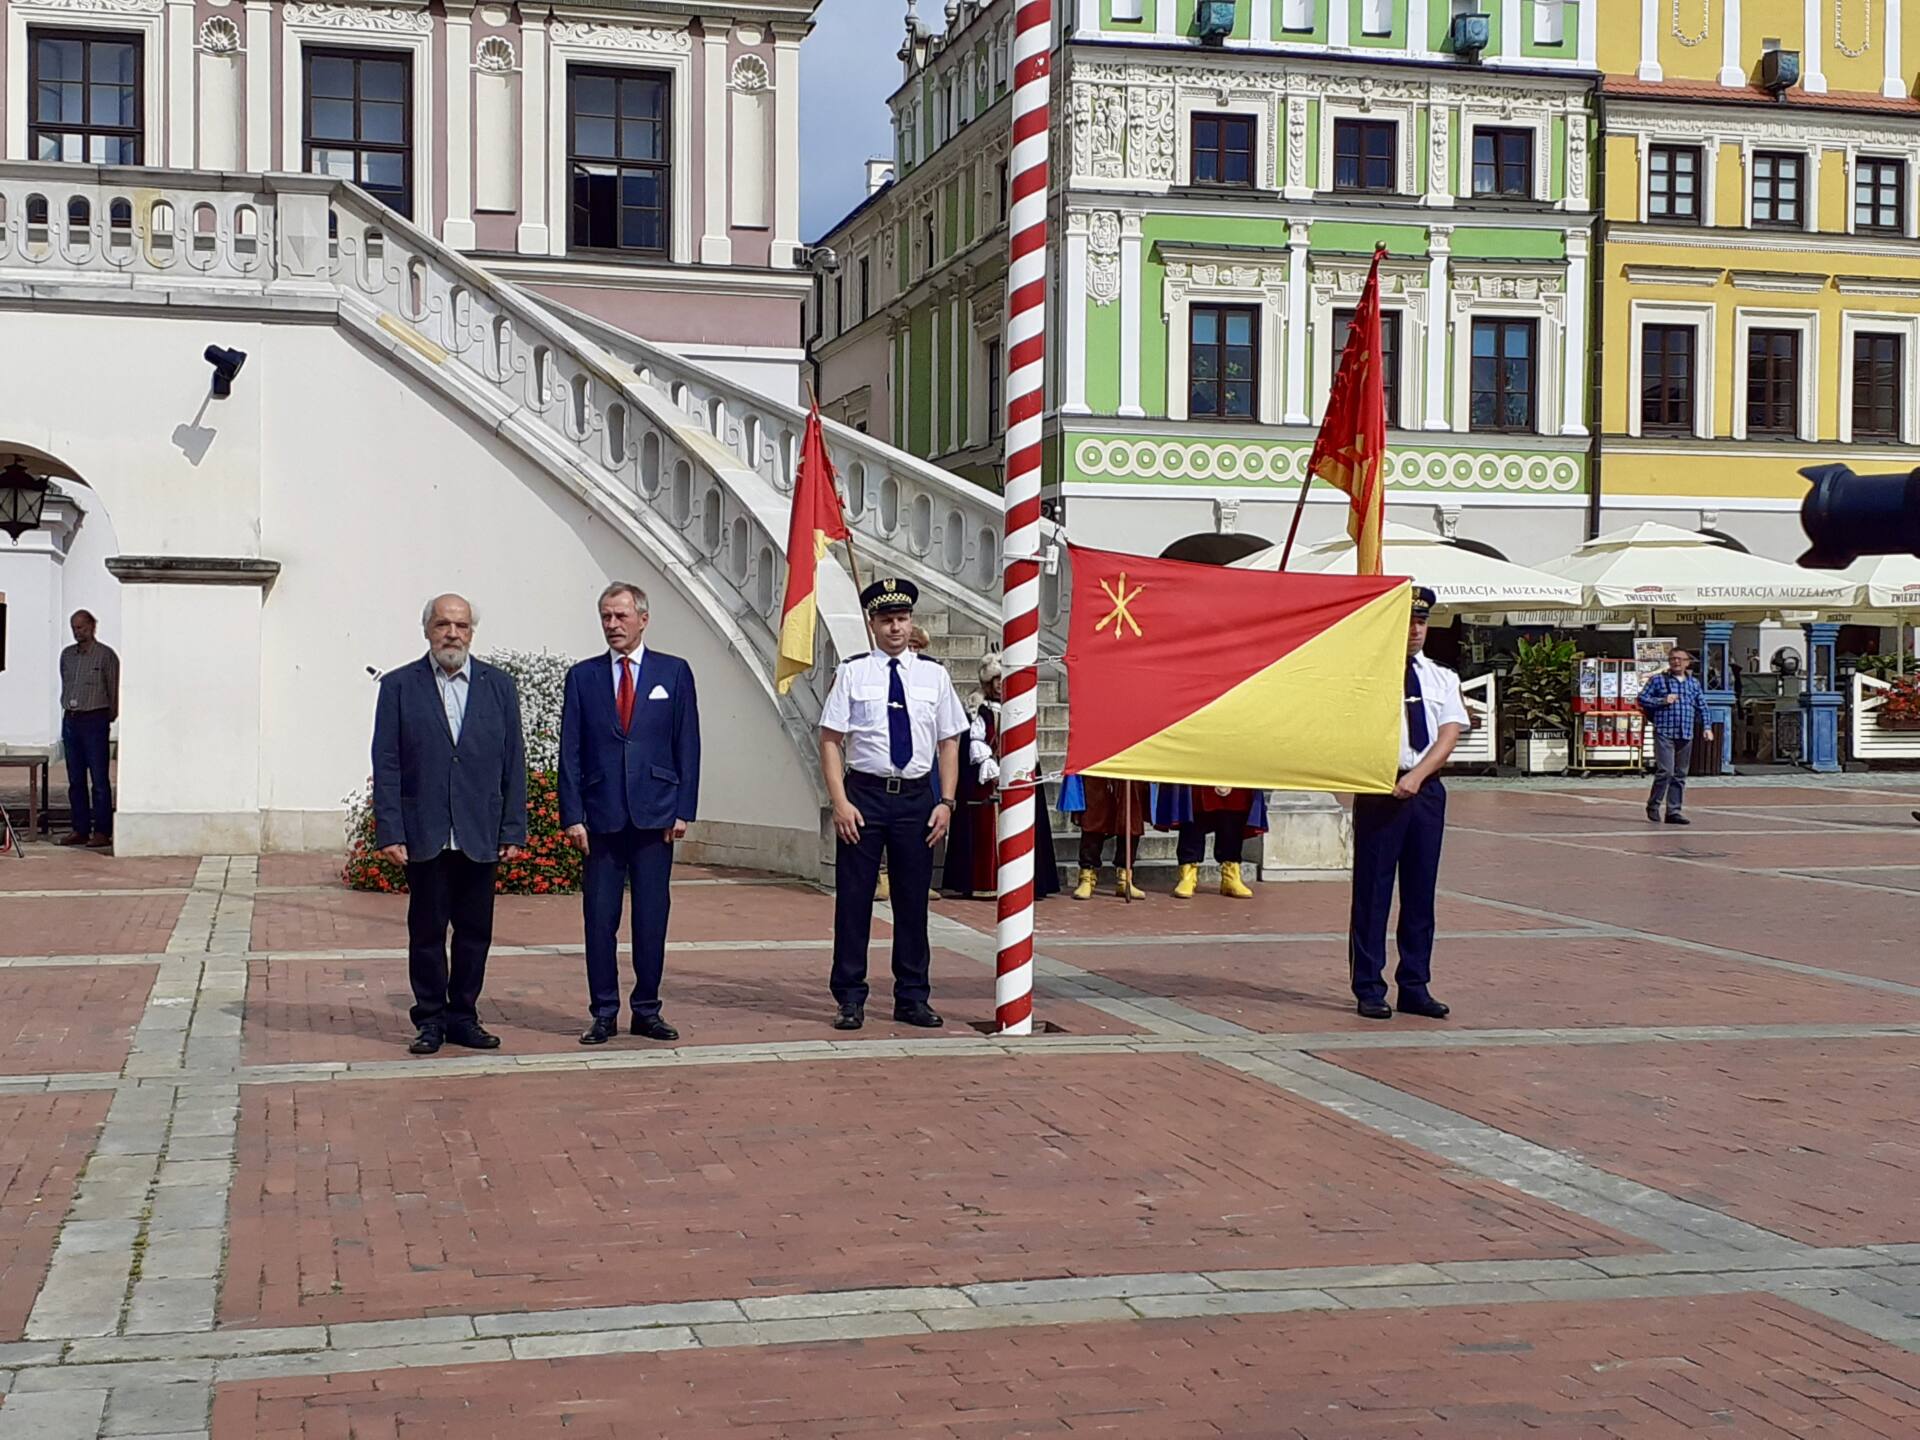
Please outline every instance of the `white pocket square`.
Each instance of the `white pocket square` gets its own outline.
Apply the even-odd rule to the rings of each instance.
[[[669,694],[664,687],[660,685],[656,685],[650,693],[648,697],[649,700],[665,700],[670,698]]]

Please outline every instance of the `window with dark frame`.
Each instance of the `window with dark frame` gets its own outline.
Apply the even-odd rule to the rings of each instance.
[[[1856,229],[1904,234],[1906,171],[1905,161],[1889,158],[1860,157],[1854,163],[1854,221]]]
[[[1799,229],[1803,226],[1805,157],[1801,154],[1763,151],[1754,154],[1752,213],[1753,224]]]
[[[121,32],[91,32],[34,28],[28,31],[29,156],[36,160],[118,165],[144,163],[144,78],[142,37]]]
[[[1754,328],[1748,332],[1746,398],[1748,435],[1798,435],[1800,395],[1799,377],[1800,335],[1799,330]]]
[[[924,271],[930,272],[938,263],[936,221],[934,213],[930,210],[924,215],[923,228],[923,245]]]
[[[1258,381],[1258,311],[1252,307],[1196,305],[1189,310],[1189,418],[1256,419],[1256,389]]]
[[[1899,440],[1903,422],[1903,336],[1895,333],[1861,331],[1855,334],[1853,346],[1852,438]]]
[[[997,338],[986,342],[986,378],[987,434],[990,439],[1000,437],[1004,430],[1003,358],[1001,341]]]
[[[1699,224],[1702,218],[1701,197],[1702,150],[1698,147],[1667,145],[1650,146],[1648,162],[1648,216],[1650,220]]]
[[[571,190],[571,249],[667,254],[671,249],[671,78],[663,73],[636,69],[577,67],[568,68],[568,155]],[[836,325],[844,325],[845,313],[836,305]]]
[[[1254,150],[1255,122],[1252,116],[1196,112],[1191,119],[1191,179],[1194,184],[1251,187],[1254,182]]]
[[[850,326],[846,309],[844,276],[836,274],[834,278],[834,305],[836,334],[845,332]]]
[[[1533,320],[1489,319],[1472,322],[1470,429],[1477,431],[1512,432],[1533,431],[1536,427],[1536,324]]]
[[[1534,135],[1531,130],[1515,128],[1479,128],[1474,131],[1473,192],[1476,196],[1493,196],[1505,198],[1532,198],[1534,193]]]
[[[1383,310],[1381,316],[1383,382],[1387,425],[1395,428],[1401,424],[1399,401],[1401,312],[1393,310]],[[1331,367],[1336,372],[1346,349],[1356,311],[1348,309],[1336,311],[1334,315],[1333,345]]]
[[[1697,327],[1686,324],[1648,324],[1642,330],[1641,428],[1644,432],[1693,433],[1695,426],[1695,388],[1697,381]]]
[[[871,264],[869,256],[864,255],[860,257],[858,268],[858,286],[859,320],[863,322],[871,314]]]
[[[411,54],[396,51],[311,48],[304,51],[304,163],[307,171],[353,182],[401,215],[413,217],[413,110]]]
[[[1396,121],[1337,118],[1335,122],[1333,188],[1338,191],[1354,191],[1372,193],[1394,193],[1397,189],[1397,168],[1396,157],[1398,126]]]
[[[997,167],[997,186],[999,198],[998,215],[1000,221],[1005,222],[1008,218],[1010,202],[1009,162],[1002,160]]]

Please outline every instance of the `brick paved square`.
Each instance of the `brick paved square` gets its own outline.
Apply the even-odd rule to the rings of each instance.
[[[0,1095],[0,1342],[18,1340],[35,1301],[78,1178],[87,1163],[112,1097],[107,1091]]]
[[[184,901],[184,891],[179,894],[118,896],[40,897],[0,894],[0,955],[31,955],[150,954],[165,951]]]
[[[1869,1003],[1873,1021],[1920,1023],[1920,996],[1871,995],[1845,982],[1798,976],[1734,959],[1680,952],[1630,939],[1534,936],[1522,932],[1491,938],[1440,940],[1434,953],[1433,992],[1454,1008],[1448,1026],[1491,1029],[1719,1024],[1856,1023]],[[1289,941],[1269,943],[1079,946],[1057,951],[1077,965],[1148,993],[1168,997],[1206,1013],[1264,1032],[1432,1033],[1432,1022],[1401,1016],[1389,1029],[1354,1012],[1346,947],[1343,941]]]
[[[405,896],[357,892],[338,886],[260,896],[255,906],[251,948],[257,951],[284,952],[384,949],[404,951],[407,943]],[[745,882],[724,884],[684,884],[674,886],[670,941],[823,939],[831,937],[833,899],[814,888],[794,883]],[[496,945],[578,945],[582,938],[581,899],[577,896],[502,896],[496,900],[494,939]],[[888,934],[886,926],[876,923],[875,934]]]
[[[1920,1429],[1920,1360],[1771,1298],[1739,1296],[1706,1300],[1264,1316],[978,1331],[840,1343],[580,1358],[221,1385],[215,1398],[213,1440],[405,1435],[406,1440],[624,1440],[641,1432],[689,1440],[822,1440],[858,1434],[959,1437],[1105,1434],[1150,1440],[1221,1435],[1278,1440],[1458,1436],[1465,1440],[1660,1440],[1709,1432],[1753,1440],[1818,1434],[1831,1440],[1884,1440]]]
[[[1597,1226],[1449,1166],[1226,1068],[1184,1056],[1077,1057],[1037,1054],[1015,1061],[964,1058],[701,1067],[682,1070],[244,1087],[222,1318],[226,1324],[280,1324],[1079,1274],[1622,1253],[1640,1247]]]
[[[120,1070],[158,970],[156,966],[124,964],[107,966],[42,966],[0,968],[0,1074],[16,1075]]]
[[[1909,866],[1866,866],[1831,869],[1809,869],[1797,872],[1816,878],[1905,892],[1920,892],[1920,864]]]
[[[9,859],[0,869],[0,892],[40,890],[107,890],[189,886],[197,871],[199,861],[192,857],[119,857],[89,849],[61,847],[48,843],[28,843],[20,860]],[[24,816],[14,810],[15,822],[24,825]]]
[[[830,1029],[835,1008],[825,985],[830,953],[824,950],[671,952],[663,986],[663,1011],[690,1045],[928,1037],[930,1032],[892,1022],[884,949],[873,975],[875,994],[865,1030],[849,1034]],[[336,960],[250,961],[244,1064],[396,1059],[414,1032],[407,1015],[412,998],[404,959]],[[577,954],[492,957],[480,1006],[482,1023],[501,1037],[504,1053],[577,1053],[577,1035],[588,1021],[584,957]],[[952,952],[936,951],[933,968],[935,1000],[949,1023],[934,1038],[975,1035],[968,1022],[993,1018],[994,1006],[992,968]],[[1076,1034],[1132,1034],[1136,1028],[1085,1005],[1047,1000],[1046,1018]],[[655,1042],[622,1038],[612,1048],[659,1048]],[[623,985],[632,974],[623,958]]]
[[[1324,1058],[1548,1146],[1570,1150],[1597,1165],[1811,1245],[1847,1245],[1920,1241],[1920,1208],[1913,1203],[1913,1178],[1920,1173],[1920,1141],[1913,1124],[1914,1041],[1892,1038],[1456,1051],[1328,1052]]]

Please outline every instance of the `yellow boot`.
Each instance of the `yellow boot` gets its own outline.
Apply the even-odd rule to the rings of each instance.
[[[1141,900],[1146,898],[1145,892],[1133,885],[1131,870],[1117,870],[1116,875],[1116,895],[1124,899]]]
[[[1172,892],[1173,898],[1184,899],[1191,899],[1196,892],[1199,868],[1196,864],[1181,864],[1179,870],[1179,877]]]
[[[1221,869],[1220,892],[1223,896],[1239,899],[1253,898],[1253,892],[1242,880],[1240,863],[1236,862],[1222,863]]]
[[[887,872],[882,871],[878,878],[874,899],[878,902],[886,902],[890,900],[890,879]]]
[[[1073,898],[1077,900],[1091,900],[1097,886],[1098,875],[1096,870],[1081,866],[1073,893]]]

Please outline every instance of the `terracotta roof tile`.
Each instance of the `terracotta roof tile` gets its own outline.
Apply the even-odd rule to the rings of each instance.
[[[1622,76],[1606,76],[1602,88],[1607,96],[1682,101],[1705,101],[1798,110],[1858,111],[1910,115],[1920,119],[1920,99],[1908,97],[1889,98],[1874,92],[1833,92],[1818,95],[1796,88],[1788,91],[1778,100],[1759,86],[1723,87],[1714,82],[1692,81],[1648,82]]]

